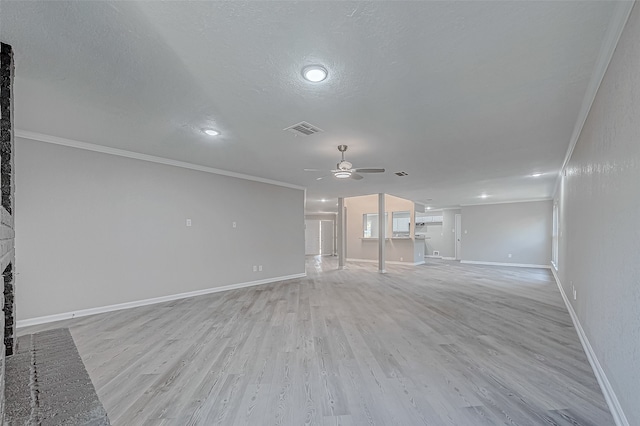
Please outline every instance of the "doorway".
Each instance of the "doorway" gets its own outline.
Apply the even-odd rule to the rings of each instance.
[[[334,221],[326,220],[322,220],[320,223],[320,255],[335,255],[335,246],[334,227],[335,229]]]
[[[461,257],[461,214],[455,214],[455,229],[454,227],[455,235],[455,259],[460,261]]]
[[[320,242],[321,238],[320,225],[321,221],[317,220],[305,220],[305,255],[319,255],[321,249]]]
[[[330,256],[335,255],[336,251],[335,230],[335,221],[331,220],[305,220],[305,255],[317,255]]]

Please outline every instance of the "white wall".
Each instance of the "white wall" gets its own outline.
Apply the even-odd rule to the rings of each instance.
[[[303,213],[304,191],[149,162],[17,138],[16,145],[16,256],[19,269],[17,288],[18,319],[25,319],[234,284],[304,273],[304,240]],[[253,264],[263,264],[263,272],[252,272]],[[192,227],[185,227],[186,218],[192,219]],[[255,205],[260,206],[260,215],[255,214]]]
[[[472,261],[549,266],[551,258],[552,200],[543,201],[467,206],[462,207],[462,261]]]
[[[604,77],[563,177],[556,199],[559,205],[560,227],[559,278],[599,362],[625,414],[630,425],[640,425],[640,299],[640,75],[640,7],[636,4],[632,12]],[[572,298],[572,284],[576,289],[577,301]]]

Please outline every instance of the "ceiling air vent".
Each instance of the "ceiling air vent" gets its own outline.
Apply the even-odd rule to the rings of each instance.
[[[403,177],[401,176],[406,176],[409,174],[403,171],[399,171],[401,172],[395,172],[395,175]]]
[[[307,122],[302,122],[298,123],[284,129],[282,130],[288,131],[297,135],[301,134],[302,135],[309,136],[323,131],[323,130]]]

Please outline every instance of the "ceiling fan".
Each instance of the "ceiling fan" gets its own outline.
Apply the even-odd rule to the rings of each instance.
[[[349,178],[357,180],[363,179],[363,176],[358,173],[382,173],[386,170],[382,168],[352,168],[352,163],[345,160],[345,153],[348,147],[347,145],[339,145],[338,148],[342,155],[341,161],[337,164],[337,168],[334,170],[330,170],[331,175],[339,179],[344,179]],[[304,169],[304,171],[316,172],[325,170],[313,169]],[[316,180],[320,180],[327,176],[316,178]]]

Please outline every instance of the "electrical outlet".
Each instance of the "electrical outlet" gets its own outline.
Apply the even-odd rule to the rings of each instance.
[[[403,257],[400,257],[400,261],[403,261]]]
[[[237,224],[234,220],[232,223],[232,227],[235,228],[237,227]]]
[[[510,252],[508,255],[508,258],[512,258],[512,254]]]
[[[257,272],[257,265],[253,265],[253,272]]]
[[[258,271],[261,271],[259,272],[263,271],[263,266],[261,265],[258,266]]]
[[[191,227],[192,226],[192,222],[191,219],[186,219],[186,225],[187,227]]]

